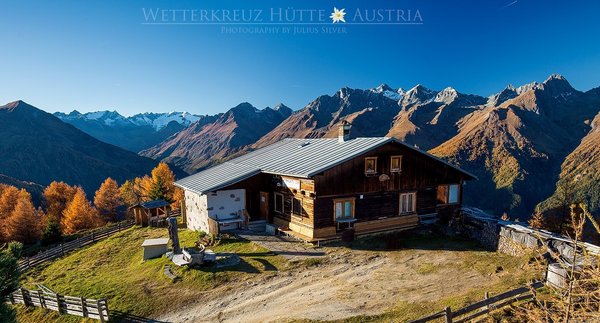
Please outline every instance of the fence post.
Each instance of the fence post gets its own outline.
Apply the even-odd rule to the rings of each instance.
[[[12,304],[14,305],[15,304],[14,297],[12,293],[9,294],[9,299],[11,303]]]
[[[91,234],[92,238],[92,242],[95,242],[95,233],[93,230]]]
[[[121,222],[118,222],[117,224],[118,232],[122,231],[121,230]]]
[[[23,300],[23,304],[27,306],[31,304],[28,304],[26,299],[24,290],[23,288],[19,288],[19,290]]]
[[[40,306],[42,308],[46,308],[45,301],[43,297],[42,292],[41,290],[37,290],[37,293],[36,293],[39,300]]]
[[[85,298],[82,297],[80,298],[82,310],[82,314],[84,318],[88,317],[86,305]]]
[[[445,319],[446,323],[452,323],[452,312],[450,307],[446,307],[444,310],[445,314]]]
[[[486,291],[484,295],[484,299],[487,300],[489,299],[489,292]],[[490,304],[487,304],[486,307],[489,311],[490,308]]]
[[[64,246],[61,242],[60,246],[61,250],[61,253],[64,257],[65,252],[64,251]]]
[[[31,265],[30,264],[30,257],[25,258],[27,259],[27,269],[29,269]]]
[[[100,299],[96,301],[96,303],[98,310],[100,322],[105,322],[104,317],[104,316],[102,308],[102,303]]]

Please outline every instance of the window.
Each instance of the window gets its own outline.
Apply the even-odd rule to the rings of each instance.
[[[452,204],[459,203],[460,197],[460,184],[451,184],[447,185],[442,185],[438,186],[437,196],[437,200],[438,204]]]
[[[293,214],[298,216],[302,216],[303,211],[302,206],[302,202],[301,200],[297,198],[293,198],[292,201],[292,212]]]
[[[449,185],[448,196],[448,203],[450,204],[459,202],[459,185],[457,184],[451,184],[453,185]]]
[[[414,213],[416,209],[416,193],[412,192],[410,193],[400,193],[400,205],[399,210],[400,208],[400,214],[410,213]]]
[[[377,172],[377,157],[366,157],[365,160],[365,174],[376,174]]]
[[[354,198],[350,198],[352,199],[338,199],[334,200],[334,211],[335,219],[339,219],[352,218],[354,217]]]
[[[279,213],[283,213],[283,195],[279,193],[274,193],[274,197],[275,203],[274,210]]]
[[[292,198],[289,196],[284,196],[283,211],[284,214],[288,215],[292,213]]]
[[[402,156],[391,156],[390,165],[390,172],[394,173],[398,173],[401,172],[401,168]]]

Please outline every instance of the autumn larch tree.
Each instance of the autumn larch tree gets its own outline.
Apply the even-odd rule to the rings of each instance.
[[[133,180],[127,180],[119,189],[120,195],[122,199],[124,204],[128,206],[132,206],[142,202],[142,191],[140,183],[141,179],[137,178]]]
[[[162,194],[157,194],[163,196],[162,199],[170,202],[174,202],[174,194],[175,188],[173,184],[175,179],[174,174],[166,163],[162,162],[152,170],[151,174],[152,184],[152,190],[154,190],[161,186]],[[149,196],[149,197],[152,200],[156,199]]]
[[[31,195],[23,189],[19,192],[15,208],[6,222],[5,230],[8,240],[17,241],[27,244],[31,244],[39,240],[41,233],[41,219],[38,215],[31,201]]]
[[[102,225],[102,221],[97,211],[87,199],[85,193],[81,187],[76,187],[76,191],[74,196],[63,212],[62,216],[61,225],[64,234],[71,234],[84,229],[90,229]]]
[[[63,212],[69,203],[73,198],[76,192],[76,188],[67,184],[63,182],[59,182],[53,181],[43,192],[45,207],[46,205],[46,212],[49,218],[53,218],[60,223],[62,216]]]
[[[94,204],[99,213],[105,221],[115,221],[117,218],[117,212],[119,207],[123,205],[123,202],[120,195],[119,188],[116,181],[111,178],[107,178],[101,185],[99,189],[96,191],[94,199]]]
[[[546,220],[544,216],[544,215],[539,208],[536,208],[535,212],[531,218],[528,222],[529,226],[534,229],[546,229]]]
[[[0,188],[0,243],[7,242],[9,241],[6,231],[6,224],[8,220],[15,207],[16,203],[18,199],[19,191],[16,187],[7,185],[1,185]]]

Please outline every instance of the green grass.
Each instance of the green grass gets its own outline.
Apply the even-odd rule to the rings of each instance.
[[[285,259],[249,241],[231,238],[222,240],[219,245],[209,248],[217,252],[233,252],[240,256],[240,263],[234,266],[217,269],[213,267],[192,268],[172,266],[175,274],[181,277],[180,281],[174,283],[163,274],[163,266],[172,262],[165,257],[143,261],[141,244],[146,238],[168,237],[167,228],[131,228],[121,233],[55,261],[44,267],[30,271],[22,279],[22,285],[26,288],[37,289],[35,283],[41,283],[61,294],[90,298],[108,298],[110,310],[144,317],[159,313],[194,299],[195,295],[226,285],[230,280],[243,281],[268,272],[286,269],[287,263]],[[81,318],[39,309],[28,309],[19,306],[17,311],[19,322],[33,322],[57,320],[63,322],[80,322]],[[197,233],[187,230],[180,230],[179,235],[182,247],[192,247],[197,237]]]

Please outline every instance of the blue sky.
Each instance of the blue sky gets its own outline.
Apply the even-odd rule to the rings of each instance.
[[[600,85],[600,25],[597,18],[600,8],[599,1],[546,1],[516,0],[464,1],[383,1],[371,0],[267,1],[194,0],[144,1],[135,0],[41,1],[0,1],[0,36],[3,46],[0,62],[0,103],[21,99],[48,111],[115,109],[128,116],[139,112],[183,110],[195,113],[217,113],[246,100],[259,108],[282,102],[297,110],[321,94],[331,94],[343,86],[369,88],[385,82],[394,87],[409,88],[419,83],[435,90],[451,85],[462,92],[489,95],[510,83],[517,85],[534,81],[542,81],[551,73],[562,73],[577,89],[586,90]],[[223,33],[220,25],[146,25],[142,8],[214,10],[261,9],[266,18],[269,8],[322,9],[330,13],[334,7],[346,8],[348,23],[357,10],[387,9],[420,10],[422,25],[335,25],[347,28],[345,34],[237,34]],[[328,25],[294,25],[290,27],[317,28],[335,26]],[[259,24],[240,27],[270,27]]]

